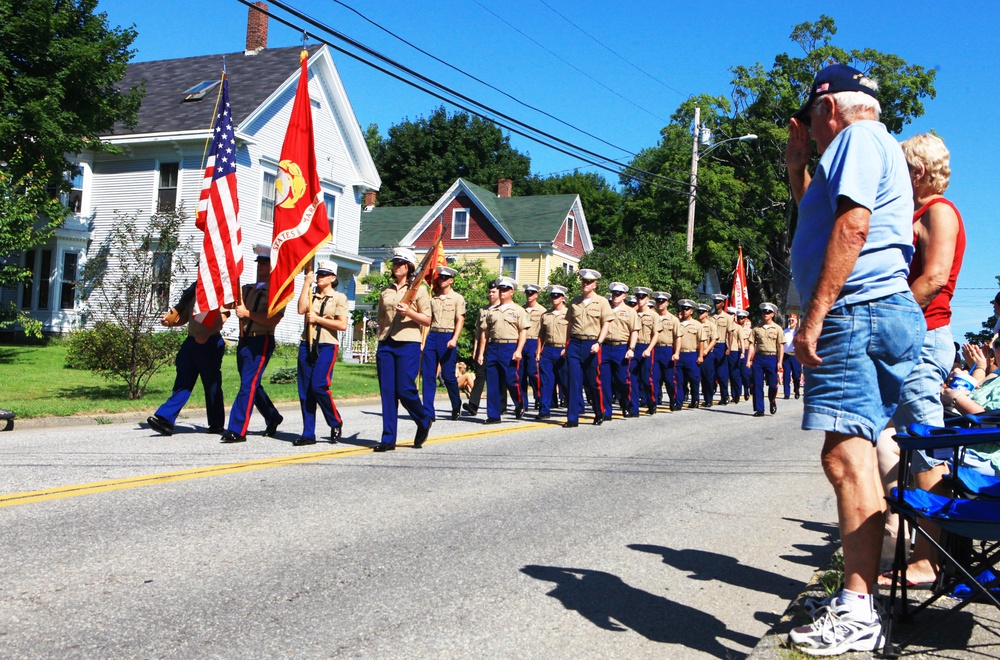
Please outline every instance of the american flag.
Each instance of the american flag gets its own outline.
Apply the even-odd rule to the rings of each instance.
[[[221,93],[217,107],[211,145],[206,163],[205,175],[196,218],[196,226],[204,232],[203,246],[198,265],[198,281],[193,314],[204,314],[235,303],[238,297],[243,264],[241,231],[238,219],[239,208],[236,175],[236,141],[228,94],[228,81],[223,77]],[[214,316],[208,316],[203,322],[214,321]]]

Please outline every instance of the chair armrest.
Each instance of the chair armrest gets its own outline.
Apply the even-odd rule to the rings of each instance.
[[[971,428],[937,427],[921,424],[913,424],[908,427],[906,434],[897,434],[894,438],[898,443],[901,450],[922,450],[950,448],[1000,442],[1000,428]]]

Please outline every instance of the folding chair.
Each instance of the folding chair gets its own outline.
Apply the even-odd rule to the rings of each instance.
[[[940,625],[975,600],[987,600],[1000,608],[1000,600],[989,590],[994,584],[982,584],[975,578],[1000,560],[1000,480],[980,475],[981,479],[961,467],[965,447],[1000,442],[1000,428],[972,428],[936,427],[914,424],[905,433],[895,436],[901,451],[899,485],[886,496],[887,504],[900,515],[900,528],[893,567],[893,578],[886,622],[883,655],[894,657],[930,628],[924,627],[902,643],[894,644],[892,638],[893,621],[906,621],[927,608],[952,589],[953,581],[941,579],[936,583],[930,597],[911,611],[907,595],[906,568],[906,536],[903,525],[907,523],[938,549],[943,571],[953,569],[957,579],[965,581],[973,591],[972,597],[964,600],[934,625]],[[959,495],[946,497],[915,488],[904,487],[910,480],[910,460],[914,450],[932,451],[939,457],[950,452],[953,468],[950,482],[954,486],[964,479],[968,480],[967,487],[958,488]],[[932,523],[952,537],[968,541],[964,547],[974,546],[969,557],[958,556],[928,534],[921,526],[921,522]],[[897,603],[897,588],[901,597]]]

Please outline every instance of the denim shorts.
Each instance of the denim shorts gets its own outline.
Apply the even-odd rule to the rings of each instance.
[[[946,379],[955,359],[955,350],[950,326],[944,326],[926,332],[917,364],[904,381],[898,407],[893,417],[893,423],[897,429],[902,430],[914,423],[918,423],[939,426],[944,426],[943,406],[940,399],[941,387]],[[924,472],[944,462],[928,456],[925,451],[914,453],[912,464],[912,472]]]
[[[893,416],[901,395],[903,383],[917,362],[923,342],[926,325],[921,310],[910,293],[906,292],[862,303],[834,306],[824,320],[822,331],[817,343],[817,354],[823,362],[816,368],[803,368],[805,378],[804,410],[802,428],[863,437],[875,443],[878,435]]]

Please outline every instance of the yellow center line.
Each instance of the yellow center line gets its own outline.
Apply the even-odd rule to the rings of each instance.
[[[42,490],[0,495],[0,508],[44,501],[67,498],[104,492],[228,474],[356,456],[372,452],[372,447],[349,447],[288,456],[275,457],[244,462],[218,465],[164,473],[58,487]],[[499,428],[492,426],[474,431],[437,436],[428,440],[425,446],[539,429],[554,426],[550,423],[529,423]],[[412,447],[408,444],[401,447]]]

